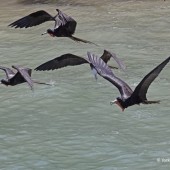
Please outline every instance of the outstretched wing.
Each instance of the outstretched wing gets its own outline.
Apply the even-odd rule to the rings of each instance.
[[[124,63],[117,57],[115,53],[112,53],[106,50],[104,50],[104,52],[102,56],[101,55],[102,60],[106,63],[112,58],[115,60],[121,70],[122,69],[124,72],[126,68],[126,67]]]
[[[87,53],[89,61],[89,62],[96,70],[98,74],[110,82],[115,86],[117,87],[120,93],[122,98],[126,99],[126,98],[130,97],[133,92],[131,88],[122,80],[114,75],[112,71],[109,67],[102,59],[95,55],[90,53],[90,52]]]
[[[35,70],[42,71],[49,70],[53,70],[61,68],[68,66],[72,66],[79,65],[86,63],[88,63],[88,61],[81,57],[68,53],[67,54],[61,55],[61,56],[54,59],[46,62],[42,64],[36,68],[35,69]]]
[[[12,70],[12,69],[6,67],[0,66],[1,71],[2,70],[6,73],[6,77],[8,80],[14,76],[15,74]]]
[[[33,89],[33,82],[31,78],[31,74],[32,70],[28,68],[24,68],[19,66],[11,66],[19,72],[16,74],[20,73],[20,74],[28,84],[30,87],[32,91]]]
[[[15,28],[26,28],[38,25],[43,23],[47,21],[52,21],[54,20],[54,16],[53,18],[50,14],[43,10],[42,10],[35,12],[28,15],[8,25]]]
[[[147,92],[149,87],[151,84],[159,74],[166,65],[170,60],[170,57],[169,57],[165,60],[150,72],[147,74],[137,86],[134,91],[132,97],[138,97],[142,100],[145,101],[143,100],[147,100],[146,95]]]
[[[55,26],[54,28],[56,29],[61,26],[62,27],[64,27],[71,35],[74,34],[76,28],[77,22],[71,17],[67,15],[58,9],[56,9],[58,13],[58,15],[56,15],[55,19],[56,23],[55,21]]]

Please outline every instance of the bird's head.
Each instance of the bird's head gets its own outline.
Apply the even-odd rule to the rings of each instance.
[[[119,97],[117,98],[113,101],[110,102],[111,106],[113,104],[117,104],[121,109],[123,112],[126,107],[125,108],[123,100]]]
[[[9,82],[7,80],[3,79],[1,79],[0,84],[3,84],[7,86],[9,85]]]
[[[54,33],[55,32],[51,29],[46,29],[48,30],[40,35],[48,34],[53,37],[55,36]]]
[[[55,35],[54,36],[54,31],[52,29],[48,29],[47,32],[50,36],[54,37]]]

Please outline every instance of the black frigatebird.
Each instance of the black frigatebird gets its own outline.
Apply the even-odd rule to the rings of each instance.
[[[75,37],[72,35],[75,33],[77,22],[71,17],[62,12],[61,10],[57,9],[55,10],[59,13],[57,15],[53,16],[46,12],[47,11],[41,10],[37,11],[30,14],[13,22],[14,23],[12,23],[8,25],[15,28],[26,28],[36,26],[45,22],[50,21],[54,21],[55,23],[54,28],[52,29],[46,29],[48,30],[41,35],[43,35],[47,33],[51,36],[54,37],[67,37],[73,40],[78,42],[78,41],[86,43],[94,44],[92,42]]]
[[[3,70],[6,74],[6,79],[2,79],[1,78],[0,83],[3,84],[7,86],[9,85],[13,86],[23,83],[27,82],[31,89],[32,91],[33,89],[33,83],[41,84],[50,85],[51,85],[51,84],[39,82],[35,80],[32,80],[31,77],[32,69],[28,68],[26,68],[19,66],[14,66],[14,65],[11,67],[17,70],[16,74],[12,69],[6,67],[0,66],[0,69]]]
[[[44,71],[53,70],[61,68],[68,66],[72,66],[79,65],[87,63],[89,63],[88,59],[72,54],[68,53],[66,54],[64,54],[58,57],[46,62],[42,64],[36,68],[35,69],[35,70],[40,71]],[[103,55],[102,53],[101,59],[106,63],[112,58],[116,61],[120,69],[125,70],[126,67],[125,66],[123,62],[117,57],[115,53],[112,53],[106,50],[104,50]],[[117,67],[109,66],[114,69],[118,69]]]
[[[121,97],[117,97],[116,100],[112,101],[111,104],[117,104],[124,112],[124,109],[128,107],[133,105],[142,103],[143,104],[149,104],[158,103],[161,101],[148,101],[146,97],[147,92],[149,87],[162,70],[170,60],[170,57],[169,57],[147,74],[137,86],[134,91],[129,87],[127,83],[126,83],[122,80],[114,75],[112,71],[109,67],[105,62],[95,55],[88,52],[88,57],[89,61],[93,67],[97,72],[97,73],[105,79],[112,83],[113,85],[117,87],[121,95]]]

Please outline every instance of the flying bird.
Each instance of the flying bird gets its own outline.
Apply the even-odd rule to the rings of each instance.
[[[55,10],[59,13],[57,15],[53,16],[46,12],[47,11],[41,10],[37,11],[30,14],[24,17],[19,19],[8,25],[9,26],[16,28],[26,28],[36,26],[45,22],[50,21],[54,21],[55,23],[54,28],[52,29],[47,29],[47,31],[41,34],[43,35],[48,33],[50,36],[55,37],[67,37],[73,40],[78,42],[78,41],[86,43],[95,44],[96,46],[96,44],[89,41],[78,38],[73,36],[73,35],[75,32],[77,23],[72,17],[67,15],[60,10],[58,9]]]
[[[93,67],[97,72],[97,73],[105,79],[112,83],[113,85],[117,87],[120,93],[121,97],[117,97],[116,100],[112,101],[111,104],[117,104],[124,112],[124,109],[128,107],[133,105],[142,103],[143,104],[149,104],[158,103],[161,101],[148,101],[146,96],[148,89],[151,84],[170,60],[170,57],[169,57],[156,67],[150,72],[146,75],[133,91],[129,86],[129,85],[119,78],[115,76],[111,69],[109,67],[105,62],[95,55],[88,52],[88,57],[89,61]]]
[[[42,64],[36,68],[35,69],[35,70],[40,71],[45,71],[58,69],[69,66],[81,65],[82,64],[89,63],[88,59],[72,54],[68,53],[66,54],[64,54],[58,57],[46,62]],[[115,53],[112,53],[106,50],[104,50],[103,55],[102,54],[101,58],[106,64],[112,57],[115,60],[118,65],[120,69],[125,70],[126,67],[125,66],[123,62],[117,57]],[[114,69],[118,69],[117,67],[109,66]]]
[[[51,84],[39,82],[35,80],[32,80],[31,77],[32,69],[28,68],[26,68],[19,66],[14,66],[14,65],[11,67],[17,70],[16,74],[12,69],[6,67],[0,66],[0,69],[4,71],[6,74],[6,79],[2,79],[1,78],[0,83],[6,85],[6,86],[10,85],[13,86],[23,83],[27,82],[27,83],[31,89],[32,91],[33,89],[33,83],[42,84],[49,85]]]

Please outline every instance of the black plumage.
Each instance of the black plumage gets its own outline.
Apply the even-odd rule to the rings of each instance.
[[[67,37],[75,41],[79,42],[79,41],[81,42],[93,44],[92,42],[78,38],[72,35],[74,34],[76,29],[77,23],[71,16],[69,16],[58,9],[55,10],[59,13],[57,15],[53,16],[46,12],[47,11],[41,10],[37,11],[30,14],[17,20],[10,24],[9,25],[10,27],[19,28],[26,28],[36,26],[45,22],[50,21],[54,21],[55,23],[54,28],[52,29],[47,29],[47,31],[41,34],[43,35],[47,33],[51,36],[54,37]]]
[[[16,73],[10,68],[5,67],[1,66],[0,65],[0,69],[4,71],[6,75],[6,79],[2,79],[1,78],[0,83],[5,85],[8,86],[8,85],[13,86],[23,83],[27,82],[27,83],[31,89],[32,91],[33,89],[33,83],[48,85],[52,85],[51,84],[37,81],[38,80],[33,80],[31,79],[32,69],[28,68],[27,68],[20,66],[13,65],[12,68],[16,69],[17,71]]]
[[[41,11],[37,11],[26,16],[8,25],[15,28],[26,28],[36,26],[43,23],[47,21],[55,21],[55,17],[51,16],[50,14],[43,10],[39,10]]]
[[[109,67],[105,62],[95,55],[88,52],[88,57],[89,61],[98,74],[110,82],[115,86],[117,87],[121,95],[121,97],[119,97],[115,100],[111,102],[117,104],[123,110],[128,107],[133,105],[142,103],[145,104],[159,103],[159,101],[148,101],[146,97],[147,92],[149,87],[162,70],[170,60],[170,56],[145,76],[142,80],[137,86],[134,91],[129,87],[129,85],[119,78],[115,76],[111,69]]]
[[[17,71],[15,74],[12,69],[5,67],[0,66],[0,69],[4,71],[5,71],[6,75],[6,79],[2,79],[1,82],[3,84],[7,86],[9,85],[13,86],[23,83],[27,82],[27,83],[30,87],[32,91],[33,89],[33,82],[31,78],[31,76],[32,70],[28,68],[24,68],[20,66],[13,66],[11,67],[17,70]]]
[[[89,63],[88,59],[78,56],[73,54],[67,53],[53,59],[42,64],[36,68],[35,69],[35,70],[42,71],[54,70],[57,69],[69,66],[81,65],[82,64]],[[117,63],[119,67],[120,68],[124,70],[125,68],[125,66],[121,60],[116,57],[116,54],[110,52],[106,50],[104,50],[103,55],[101,57],[102,60],[107,63],[112,57]],[[115,69],[117,69],[117,67],[109,66]]]
[[[67,27],[68,32],[72,33],[72,35],[75,31],[77,23],[73,18],[65,14],[61,11],[58,9],[55,10],[59,13],[57,15],[53,16],[46,12],[47,11],[41,10],[37,11],[30,14],[8,25],[15,28],[26,28],[36,26],[48,21],[54,21],[55,23],[54,27],[55,29],[59,27],[60,26],[65,26],[66,29]]]

